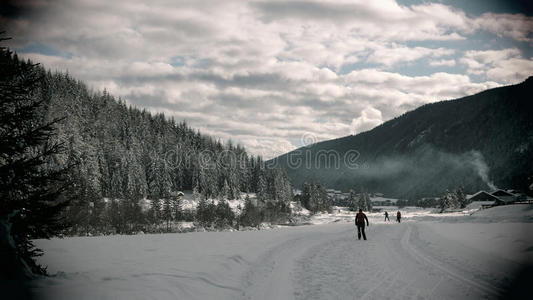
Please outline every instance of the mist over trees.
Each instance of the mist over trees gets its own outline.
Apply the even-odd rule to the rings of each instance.
[[[384,123],[367,132],[309,145],[273,159],[279,165],[287,168],[288,175],[296,187],[301,188],[304,182],[318,182],[330,188],[346,191],[355,186],[364,186],[368,192],[379,192],[393,198],[416,200],[425,197],[437,197],[447,190],[452,190],[462,185],[468,194],[484,189],[511,188],[527,191],[532,182],[533,158],[533,103],[530,99],[533,91],[533,76],[522,83],[493,89],[458,99],[427,104]],[[322,158],[324,153],[335,153],[328,157],[329,163],[325,164],[313,163]],[[350,151],[359,154],[348,159]],[[302,161],[296,166],[291,165],[291,161]]]

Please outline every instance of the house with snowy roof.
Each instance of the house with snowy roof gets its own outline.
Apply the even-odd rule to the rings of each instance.
[[[472,202],[478,201],[489,202],[494,202],[500,199],[497,196],[493,195],[492,194],[485,191],[480,191],[472,195],[468,195],[467,198],[469,200]]]
[[[492,194],[485,191],[480,191],[472,195],[467,195],[466,199],[470,200],[471,204],[468,206],[475,207],[487,208],[490,207],[497,205],[500,200],[497,196],[492,195]]]
[[[484,191],[480,191],[472,195],[467,196],[467,199],[474,203],[482,204],[482,207],[487,207],[499,205],[505,205],[514,203],[522,199],[522,196],[518,193],[507,190],[499,189],[490,193]]]
[[[500,189],[491,193],[491,195],[495,196],[499,199],[496,201],[498,205],[501,205],[513,203],[517,201],[519,197],[519,195]]]

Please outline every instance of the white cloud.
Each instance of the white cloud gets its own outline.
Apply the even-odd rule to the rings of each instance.
[[[439,25],[425,25],[428,26],[434,26],[441,29],[443,28],[448,29],[455,28],[464,32],[471,32],[471,21],[463,11],[442,4],[434,3],[427,3],[420,5],[416,5],[411,8],[419,19],[419,23],[437,24]]]
[[[402,62],[411,62],[420,59],[424,57],[435,57],[448,56],[453,54],[455,50],[451,49],[440,48],[434,49],[422,47],[411,47],[392,45],[392,47],[381,47],[377,49],[369,56],[368,61],[374,63],[383,64],[389,66]]]
[[[522,81],[533,75],[533,61],[525,59],[519,58],[510,58],[510,59],[498,62],[491,67],[486,73],[487,77],[490,79],[511,84]]]
[[[6,29],[15,38],[10,45],[22,48],[29,45],[45,45],[58,51],[58,56],[29,53],[23,54],[53,70],[65,70],[97,89],[103,88],[137,106],[187,120],[190,125],[221,138],[243,143],[251,152],[271,157],[298,146],[292,143],[306,133],[311,133],[319,140],[334,138],[365,130],[425,103],[464,96],[505,83],[516,83],[532,72],[531,59],[522,57],[518,49],[482,51],[467,51],[461,59],[457,58],[459,51],[450,48],[449,40],[468,44],[467,38],[478,30],[484,30],[525,42],[531,34],[530,18],[517,15],[485,14],[475,19],[452,7],[433,3],[404,7],[392,0],[370,1],[365,0],[327,1],[209,1],[203,0],[157,1],[57,0],[33,8],[34,13],[6,22]],[[468,68],[468,74],[478,74],[486,77],[486,82],[473,82],[467,74],[432,73],[433,67],[421,70],[425,76],[410,76],[399,74],[398,67],[407,68],[419,60],[427,60],[430,66],[455,66],[456,60]],[[431,42],[431,47],[411,46],[410,42]],[[22,1],[20,5],[34,6],[33,2]],[[379,67],[368,68],[369,63]]]
[[[357,118],[352,119],[351,125],[355,134],[365,131],[369,130],[384,122],[382,116],[381,111],[380,111],[372,107],[367,107],[362,110],[360,116]]]
[[[474,51],[467,51],[461,59],[460,62],[467,66],[467,71],[472,74],[484,76],[491,80],[506,83],[514,83],[522,81],[533,75],[533,60],[523,58],[520,51],[515,48],[508,48],[510,49],[498,50]]]
[[[444,59],[438,60],[432,59],[431,61],[430,59],[429,65],[432,66],[436,67],[443,66],[452,67],[456,65],[456,63],[455,59]]]
[[[488,30],[500,36],[510,37],[518,41],[533,42],[531,36],[533,32],[533,17],[526,16],[522,14],[505,14],[485,13],[474,20],[474,23],[477,28]]]

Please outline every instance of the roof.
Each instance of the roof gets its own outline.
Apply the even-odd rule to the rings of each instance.
[[[489,192],[484,191],[480,191],[476,193],[467,198],[472,201],[495,201],[500,200],[498,197],[488,193]]]
[[[503,196],[511,196],[511,197],[515,196],[515,195],[509,192],[499,189],[500,190],[497,190],[491,193],[493,195],[498,197]]]
[[[170,195],[174,197],[183,197],[184,195],[184,193],[180,191],[173,191],[175,192],[171,192]]]

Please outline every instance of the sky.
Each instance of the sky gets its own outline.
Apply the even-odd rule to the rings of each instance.
[[[23,57],[40,63],[53,71],[63,71],[85,82],[94,90],[106,90],[130,104],[154,112],[161,112],[215,137],[244,145],[250,153],[270,158],[311,143],[360,133],[426,103],[462,97],[490,88],[518,83],[533,75],[533,13],[529,1],[451,0],[447,1],[387,0],[290,1],[284,0],[252,1],[204,1],[140,0],[120,1],[98,0],[21,0],[0,2],[0,28],[13,38],[7,44]]]

